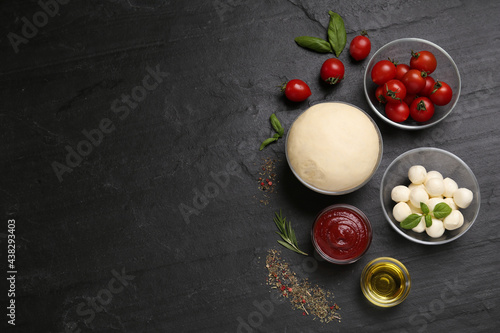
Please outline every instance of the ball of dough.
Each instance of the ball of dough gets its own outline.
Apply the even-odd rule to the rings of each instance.
[[[405,219],[410,215],[412,214],[410,207],[404,202],[400,202],[394,206],[393,211],[393,215],[396,220],[396,221],[401,222]]]
[[[419,223],[416,227],[412,228],[413,231],[419,233],[420,233],[424,232],[426,228],[425,219],[423,216],[422,217]]]
[[[413,184],[423,184],[426,178],[427,174],[425,167],[424,167],[420,165],[415,165],[411,167],[410,168],[408,172],[408,177]]]
[[[454,192],[453,197],[454,200],[457,206],[461,208],[466,208],[469,206],[473,199],[473,194],[471,190],[464,188],[459,188]]]
[[[294,173],[304,182],[321,190],[330,191],[346,191],[361,185],[371,176],[378,165],[380,153],[381,140],[378,129],[370,117],[358,108],[345,103],[335,102],[315,104],[301,114],[294,122],[288,134],[287,141],[287,158]]]
[[[403,185],[399,185],[395,187],[394,187],[391,192],[391,199],[396,202],[406,202],[409,200],[409,196],[410,192],[409,188]]]
[[[429,236],[433,238],[437,238],[441,237],[444,233],[445,232],[445,228],[443,222],[440,220],[433,218],[432,219],[432,224],[430,227],[426,227],[426,232]]]
[[[452,179],[448,177],[443,180],[444,186],[444,190],[443,195],[446,197],[451,198],[453,197],[453,193],[458,189],[458,186],[456,182]]]
[[[427,194],[426,190],[420,187],[419,187],[412,189],[410,192],[410,200],[413,206],[418,207],[420,207],[420,202],[426,203],[429,199],[428,192]]]
[[[440,172],[433,170],[428,172],[425,181],[424,179],[424,184],[428,179],[435,178],[440,178],[442,181],[444,178]]]
[[[430,198],[427,203],[427,207],[428,206],[430,212],[432,212],[437,204],[445,201],[444,200],[442,197],[437,197],[439,198]]]
[[[429,195],[433,197],[442,195],[444,191],[444,181],[438,177],[434,177],[434,178],[427,179],[425,182],[425,188]]]
[[[455,203],[456,202],[452,199],[454,198],[446,198],[445,197],[444,202],[449,205],[452,210],[457,210],[458,208]]]
[[[450,230],[454,230],[459,228],[463,225],[464,221],[464,218],[462,214],[459,210],[454,210],[446,217],[445,217],[443,221],[445,229]]]

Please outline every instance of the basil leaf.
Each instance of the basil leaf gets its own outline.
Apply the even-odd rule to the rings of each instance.
[[[328,40],[337,57],[341,54],[346,44],[346,33],[343,19],[336,13],[329,11],[330,19],[328,29]]]
[[[411,229],[417,226],[419,223],[421,219],[421,215],[415,214],[411,214],[405,219],[401,222],[400,226],[404,229]]]
[[[429,214],[429,209],[427,205],[425,203],[421,202],[420,205],[420,207],[423,213],[425,214]]]
[[[274,113],[270,116],[270,121],[272,126],[275,131],[279,133],[279,132],[282,127],[279,121]]]
[[[425,215],[425,223],[427,228],[431,226],[432,224],[432,217],[429,215]]]
[[[295,37],[295,42],[300,46],[317,52],[324,53],[333,52],[332,48],[329,42],[322,39],[321,38],[305,36]]]
[[[261,145],[259,150],[261,151],[262,150],[268,145],[273,142],[278,140],[277,138],[271,137],[273,138],[269,138],[264,141]]]
[[[440,219],[444,218],[449,215],[452,211],[451,207],[447,204],[443,202],[442,203],[438,203],[435,207],[433,211],[433,215],[438,219]]]

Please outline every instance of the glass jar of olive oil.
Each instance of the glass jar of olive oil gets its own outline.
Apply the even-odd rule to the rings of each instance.
[[[395,259],[387,257],[380,257],[369,262],[365,267],[361,275],[361,289],[366,298],[372,303],[381,307],[391,307],[401,303],[405,300],[409,293],[411,285],[411,281],[409,273],[405,266],[399,261]]]

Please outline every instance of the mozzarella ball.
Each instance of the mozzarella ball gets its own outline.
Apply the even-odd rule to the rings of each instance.
[[[420,207],[419,205],[419,207],[415,207],[411,202],[412,201],[408,201],[407,203],[410,208],[412,213],[417,214],[421,214],[423,213]]]
[[[432,224],[430,227],[426,227],[426,232],[429,236],[433,238],[437,238],[441,237],[444,233],[445,232],[445,228],[443,222],[440,220],[433,218],[432,219]]]
[[[391,199],[396,202],[406,202],[410,199],[409,198],[410,191],[407,186],[401,185],[394,187],[392,191],[391,192]]]
[[[422,202],[427,203],[427,202],[429,198],[427,191],[422,188],[418,187],[413,189],[410,192],[410,200],[413,206],[418,207],[420,207],[420,202]]]
[[[462,214],[459,210],[454,210],[446,217],[445,217],[443,221],[445,229],[450,230],[454,230],[459,228],[463,225],[464,221],[464,218]]]
[[[452,179],[448,177],[443,180],[444,186],[444,190],[443,194],[444,196],[449,198],[453,197],[453,193],[458,189],[458,186],[456,182]]]
[[[393,215],[395,219],[399,222],[401,222],[405,219],[410,215],[412,214],[410,207],[404,202],[400,202],[394,206],[393,211]]]
[[[467,208],[470,204],[472,201],[473,197],[473,193],[469,189],[463,188],[458,188],[453,194],[453,198],[457,206],[461,208]]]
[[[438,197],[436,198],[430,198],[427,203],[427,205],[429,209],[430,212],[432,212],[437,204],[445,201],[444,200],[442,197]]]
[[[419,223],[416,227],[412,228],[413,231],[419,233],[421,233],[425,231],[426,227],[425,223],[425,219],[422,215],[422,217]]]
[[[444,202],[449,205],[452,210],[457,210],[458,208],[455,203],[456,202],[452,199],[454,198],[446,198],[445,197]]]
[[[433,170],[428,172],[425,180],[424,181],[424,182],[432,178],[438,178],[442,180],[444,179],[444,178],[440,172]]]
[[[427,174],[426,170],[423,166],[419,165],[415,165],[411,167],[410,168],[408,172],[408,177],[413,184],[421,184],[425,181]]]
[[[414,189],[415,188],[419,187],[425,189],[425,186],[422,184],[416,184],[412,183],[407,187],[411,190],[410,191]]]
[[[444,181],[441,179],[437,177],[425,180],[425,187],[428,193],[431,197],[440,196],[443,194],[444,190]]]

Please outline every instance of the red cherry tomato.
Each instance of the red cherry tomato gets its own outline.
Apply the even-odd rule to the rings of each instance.
[[[410,69],[410,67],[406,64],[398,64],[396,67],[396,79],[401,81],[403,77]]]
[[[285,96],[290,100],[296,102],[301,102],[305,100],[311,95],[311,91],[309,87],[304,81],[298,79],[294,79],[289,81],[286,85],[284,89]]]
[[[417,95],[415,94],[409,94],[408,92],[403,100],[409,107],[413,101],[413,100],[417,98]]]
[[[357,36],[352,40],[350,44],[349,51],[351,55],[355,60],[359,61],[364,59],[369,55],[371,48],[371,43],[368,37],[365,36],[367,32],[362,33],[362,35],[358,36]]]
[[[411,55],[410,64],[410,68],[419,70],[427,72],[427,74],[431,74],[435,70],[437,66],[437,62],[435,56],[431,52],[427,51],[413,52],[412,50]]]
[[[392,61],[386,60],[382,60],[377,62],[372,69],[371,74],[372,81],[378,85],[382,85],[388,81],[396,77],[396,67]]]
[[[320,75],[323,81],[333,85],[341,81],[344,77],[345,69],[343,63],[339,60],[335,58],[331,58],[326,60],[323,64],[321,68]]]
[[[424,88],[422,88],[418,94],[422,97],[429,97],[432,92],[434,88],[435,81],[432,77],[428,76],[426,76],[425,79],[425,84]]]
[[[386,88],[382,85],[383,86],[378,86],[375,92],[375,95],[377,99],[380,103],[385,104],[387,101],[385,97],[385,92],[384,88]]]
[[[408,105],[404,102],[401,102],[397,103],[387,103],[385,107],[385,112],[388,118],[393,121],[398,123],[401,122],[405,121],[409,116],[410,115],[410,111]]]
[[[442,106],[447,104],[451,101],[453,94],[451,87],[446,83],[442,81],[436,81],[433,87],[433,89],[429,97],[433,103],[439,106]]]
[[[412,103],[410,107],[410,115],[415,121],[420,122],[425,122],[432,118],[435,109],[434,105],[429,98],[425,97],[417,97]]]
[[[407,93],[406,87],[405,86],[401,81],[393,79],[394,80],[390,80],[384,84],[384,96],[387,102],[390,103],[398,103],[402,101],[405,97]]]
[[[401,80],[406,87],[408,93],[415,94],[419,93],[424,87],[425,85],[425,80],[426,72],[422,72],[416,69],[410,69],[403,77],[403,79]]]

